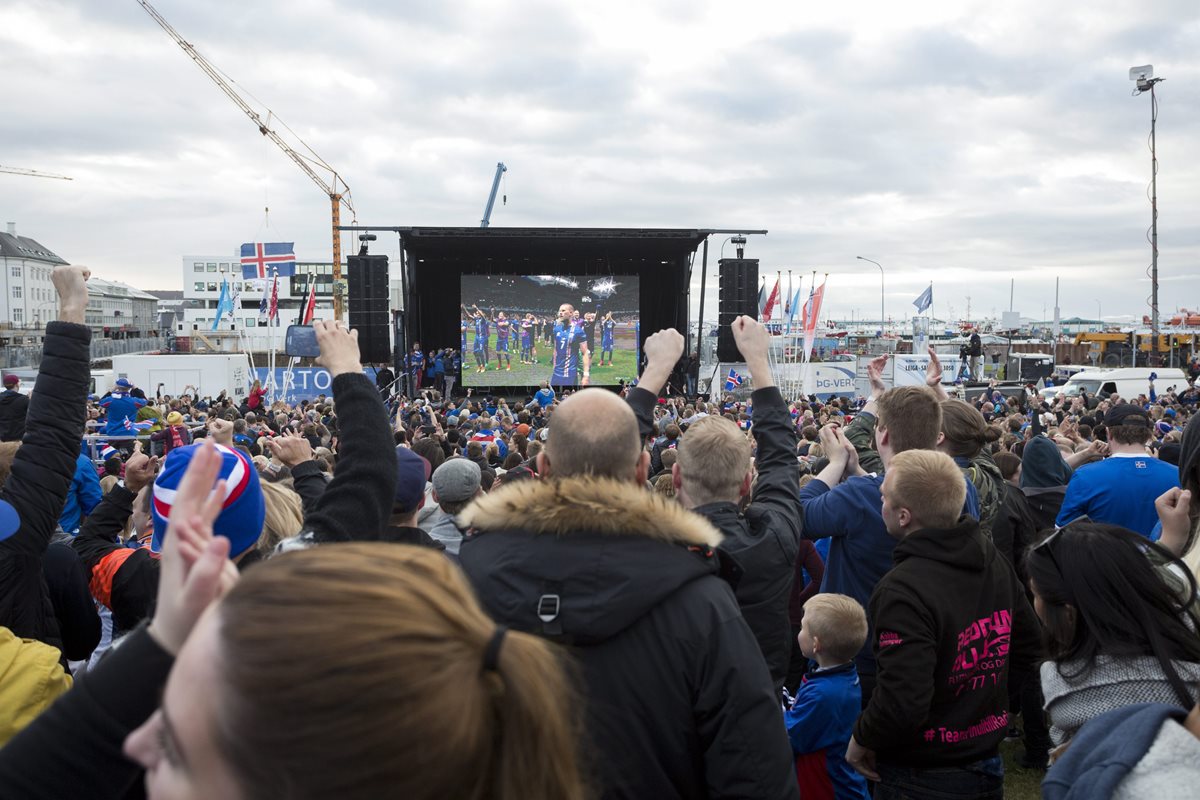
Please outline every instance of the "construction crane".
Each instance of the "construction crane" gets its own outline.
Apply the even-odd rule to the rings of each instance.
[[[350,211],[353,222],[357,221],[348,186],[335,169],[326,162],[301,140],[297,139],[309,155],[305,155],[298,152],[269,126],[273,113],[268,108],[266,120],[233,88],[223,74],[197,51],[190,43],[183,39],[147,0],[136,0],[150,16],[226,95],[248,116],[262,134],[273,142],[320,187],[330,200],[332,221],[333,272],[334,286],[334,314],[336,321],[343,318],[340,223],[342,204]],[[314,169],[314,165],[333,176],[327,181]]]
[[[496,166],[496,170],[493,182],[481,222],[481,228],[488,228],[492,211],[502,176],[508,170],[503,162],[498,162]]]
[[[27,176],[67,180],[73,180],[72,178],[65,176],[28,169],[0,165],[0,173],[7,173]]]

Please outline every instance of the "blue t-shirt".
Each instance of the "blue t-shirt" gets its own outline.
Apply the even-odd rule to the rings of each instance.
[[[579,346],[582,339],[582,328],[570,323],[564,324],[560,322],[554,326],[554,343],[555,351],[553,377],[559,383],[566,382],[572,384],[576,383],[576,379],[579,357]]]
[[[476,317],[473,322],[474,334],[473,349],[477,352],[483,351],[487,345],[487,340],[489,333],[487,321],[481,317]]]
[[[1179,486],[1177,467],[1149,456],[1135,456],[1115,455],[1098,462],[1083,466],[1076,470],[1069,483],[1055,525],[1062,526],[1083,515],[1088,516],[1092,521],[1123,526],[1148,538],[1153,538],[1158,519],[1154,504],[1155,499],[1170,489]]]
[[[534,402],[538,404],[541,408],[549,407],[554,401],[556,396],[554,390],[547,388],[538,391],[534,396]]]

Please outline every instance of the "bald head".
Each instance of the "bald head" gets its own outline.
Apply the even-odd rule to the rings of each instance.
[[[549,462],[549,472],[560,478],[586,474],[627,480],[636,479],[639,468],[645,470],[641,462],[641,444],[636,418],[631,408],[618,396],[605,390],[592,388],[580,391],[563,401],[552,416],[544,456]]]

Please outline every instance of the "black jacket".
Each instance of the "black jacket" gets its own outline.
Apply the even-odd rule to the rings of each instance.
[[[997,551],[1007,559],[1014,568],[1024,587],[1027,577],[1024,566],[1024,556],[1029,547],[1037,541],[1039,528],[1027,499],[1020,489],[1004,481],[1002,503],[993,525],[992,539]]]
[[[338,408],[345,413],[338,471],[320,493],[302,494],[306,512],[303,532],[313,542],[344,541],[369,537],[386,527],[396,483],[396,463],[385,410],[378,393],[364,374],[346,374],[335,377],[332,386]],[[118,541],[136,496],[120,484],[108,493],[85,522],[73,544],[90,576],[93,592],[98,600],[113,611],[114,635],[124,634],[153,613],[157,595],[160,561],[146,548],[130,549]],[[312,466],[298,465],[295,471],[316,476],[315,461]],[[314,481],[296,482],[315,489]]]
[[[798,790],[788,741],[773,684],[728,584],[718,577],[717,531],[702,518],[633,484],[609,479],[571,478],[515,482],[476,500],[457,519],[467,532],[460,550],[460,562],[486,610],[498,623],[566,645],[577,664],[585,723],[583,751],[599,795],[605,798],[796,798]]]
[[[1011,675],[1015,685],[1036,667],[1039,657],[1039,625],[1012,568],[980,532],[977,520],[964,516],[956,527],[944,530],[928,529],[909,534],[898,542],[894,551],[895,567],[884,576],[871,597],[868,613],[875,626],[874,649],[878,665],[877,684],[869,704],[856,723],[854,737],[882,762],[911,767],[958,766],[996,755],[1008,728],[1008,683]]]
[[[757,447],[756,467],[758,475],[749,507],[743,515],[733,502],[718,502],[698,506],[692,510],[708,519],[725,536],[718,548],[732,557],[741,571],[734,593],[765,659],[775,687],[783,686],[791,651],[791,632],[788,609],[802,528],[798,462],[796,457],[797,435],[784,399],[775,386],[753,392],[753,431]],[[655,397],[645,389],[635,388],[629,393],[628,402],[635,411],[643,437],[650,432]]]
[[[29,398],[15,390],[4,390],[0,395],[0,441],[20,441],[24,434],[29,403]]]
[[[128,734],[142,725],[156,710],[174,659],[143,630],[126,638],[60,698],[0,750],[0,792],[3,796],[28,800],[54,800],[85,797],[94,800],[140,796],[141,767],[125,758],[121,749]]]
[[[82,661],[89,657],[101,639],[102,627],[89,587],[88,576],[79,557],[71,547],[69,534],[56,533],[53,540],[46,550],[42,562],[51,601],[59,626],[65,659],[73,661]]]
[[[40,368],[29,409],[23,443],[14,456],[9,477],[0,490],[0,497],[15,508],[22,524],[17,533],[0,543],[0,623],[19,637],[39,640],[62,649],[61,637],[43,572],[43,556],[53,535],[74,475],[86,410],[86,398],[90,373],[90,330],[82,325],[56,321],[47,325]]]

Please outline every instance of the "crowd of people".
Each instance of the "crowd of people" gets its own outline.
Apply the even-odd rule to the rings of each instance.
[[[870,365],[871,396],[859,399],[786,398],[772,380],[767,329],[745,316],[731,326],[754,388],[748,398],[660,397],[683,355],[684,337],[670,329],[647,337],[638,383],[619,392],[544,384],[528,398],[452,397],[433,388],[397,395],[389,379],[364,375],[354,332],[330,321],[314,325],[332,394],[296,404],[272,403],[259,385],[238,403],[230,395],[150,397],[127,382],[89,398],[86,268],[55,269],[61,319],[47,326],[43,358],[31,395],[6,378],[0,404],[0,786],[4,797],[298,798],[455,797],[540,798],[824,798],[1003,797],[1005,737],[1023,738],[1022,768],[1045,773],[1045,797],[1189,797],[1200,766],[1200,612],[1195,575],[1200,555],[1200,425],[1188,425],[1198,406],[1183,386],[1132,397],[947,396],[935,354],[924,386],[885,387],[882,356]],[[96,461],[86,451],[88,429],[108,435]]]

